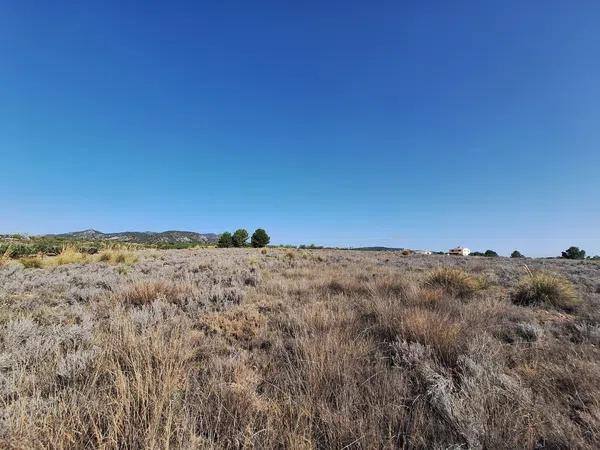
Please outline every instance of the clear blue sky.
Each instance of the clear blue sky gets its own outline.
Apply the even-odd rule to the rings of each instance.
[[[490,248],[506,254],[516,248],[529,255],[556,255],[570,245],[579,245],[592,254],[600,253],[600,1],[415,2],[315,1],[66,2],[13,0],[0,2],[0,232],[48,233],[93,228],[105,231],[185,229],[212,233],[239,227],[268,229],[275,243],[311,243],[346,246],[379,245],[440,249],[459,244],[480,250]]]

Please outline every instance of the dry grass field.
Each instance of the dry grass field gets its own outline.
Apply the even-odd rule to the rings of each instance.
[[[81,259],[74,255],[59,261],[4,261],[0,268],[0,448],[7,449],[204,449],[276,448],[281,449],[373,449],[398,448],[451,449],[600,448],[600,263],[583,261],[434,256],[402,256],[398,253],[315,250],[202,249],[198,250],[145,250],[121,256],[108,255]]]

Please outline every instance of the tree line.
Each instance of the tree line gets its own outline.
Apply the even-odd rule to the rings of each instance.
[[[247,230],[239,228],[233,234],[230,232],[223,232],[219,238],[217,245],[222,248],[237,247],[244,247],[248,246],[248,242],[249,234]],[[255,230],[250,239],[250,246],[257,248],[264,247],[268,245],[271,239],[264,229],[260,228]]]
[[[566,259],[572,259],[581,260],[586,259],[586,251],[575,246],[571,246],[566,250],[561,253],[561,258]],[[484,253],[475,251],[471,253],[471,256],[476,256],[495,257],[499,256],[498,253],[492,250],[486,250]],[[525,257],[522,253],[516,250],[511,253],[510,258],[523,258]],[[600,257],[596,256],[592,257],[588,256],[587,259],[600,259]]]

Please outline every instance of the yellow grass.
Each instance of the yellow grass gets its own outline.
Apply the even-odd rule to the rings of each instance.
[[[62,249],[62,251],[56,256],[45,259],[46,265],[50,266],[54,265],[77,264],[81,264],[86,263],[91,261],[90,255],[85,254],[77,250],[77,247],[67,246]]]
[[[1,255],[0,256],[0,267],[2,267],[9,263],[11,260],[12,250],[10,247]]]
[[[138,261],[138,257],[134,252],[126,250],[120,249],[111,249],[107,250],[103,250],[97,257],[97,261],[102,262],[106,262],[110,264],[126,264],[131,265]]]

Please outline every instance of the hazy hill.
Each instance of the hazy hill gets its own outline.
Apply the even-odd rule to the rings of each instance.
[[[123,242],[140,243],[148,243],[152,244],[159,243],[185,243],[202,242],[200,243],[214,242],[218,240],[219,235],[214,233],[206,233],[204,234],[195,232],[171,230],[162,232],[147,232],[130,231],[115,233],[104,233],[100,231],[92,229],[60,234],[49,235],[45,236],[65,239],[82,240],[110,240]]]
[[[391,251],[393,252],[406,250],[403,248],[396,248],[380,246],[373,246],[371,247],[362,247],[352,248],[352,250],[365,251]]]

